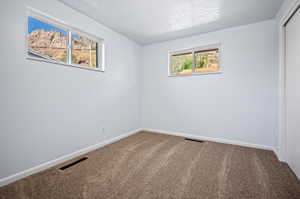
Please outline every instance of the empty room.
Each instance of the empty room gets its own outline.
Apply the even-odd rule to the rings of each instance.
[[[300,0],[50,0],[2,0],[0,10],[1,37],[0,45],[0,199],[300,199]]]

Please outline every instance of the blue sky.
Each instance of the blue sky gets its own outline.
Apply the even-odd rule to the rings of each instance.
[[[29,16],[28,19],[28,33],[30,34],[32,31],[37,30],[47,30],[45,31],[55,30],[61,32],[65,35],[67,35],[67,31],[64,30],[60,28],[55,26],[42,21],[33,17]],[[80,35],[72,33],[72,38],[78,38]]]
[[[33,17],[29,16],[28,19],[28,33],[30,34],[32,31],[37,30],[48,30],[46,31],[55,30],[61,32],[66,35],[67,33],[66,31],[62,29],[57,27],[44,22]]]

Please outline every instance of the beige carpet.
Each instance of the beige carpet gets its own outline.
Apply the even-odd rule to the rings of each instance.
[[[0,188],[0,199],[26,199],[30,198],[39,199],[127,199],[244,199],[300,199],[300,184],[286,164],[278,162],[273,152],[210,142],[201,143],[183,140],[185,138],[144,132],[129,137],[113,144],[109,145],[85,155],[89,159],[63,171],[58,169],[66,163],[26,178],[4,187]]]

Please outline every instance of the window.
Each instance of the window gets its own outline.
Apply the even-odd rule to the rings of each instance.
[[[184,52],[186,53],[181,53],[172,55],[171,58],[171,64],[172,62],[171,69],[171,73],[174,74],[192,74],[193,57],[193,53],[191,52]]]
[[[84,66],[95,67],[97,67],[97,59],[98,43],[84,36],[82,36],[78,34],[72,34],[72,64],[76,64]]]
[[[66,63],[67,53],[67,41],[68,33],[64,30],[48,23],[42,21],[33,17],[29,16],[28,19],[28,33],[27,37],[28,43],[28,54],[35,57],[45,59]]]
[[[214,46],[207,47],[201,48],[197,48],[169,53],[169,76],[186,75],[199,74],[216,73],[221,72],[220,63],[220,47],[216,45]]]
[[[27,48],[27,54],[28,58],[67,65],[94,70],[104,71],[104,43],[102,39],[97,39],[77,30],[55,22],[45,17],[35,14],[31,13],[28,15]]]

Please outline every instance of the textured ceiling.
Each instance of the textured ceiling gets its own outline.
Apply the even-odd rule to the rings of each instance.
[[[63,3],[85,14],[99,22],[128,37],[142,44],[146,44],[178,38],[199,33],[203,33],[225,28],[242,25],[265,20],[273,18],[276,14],[284,0],[59,0]]]

